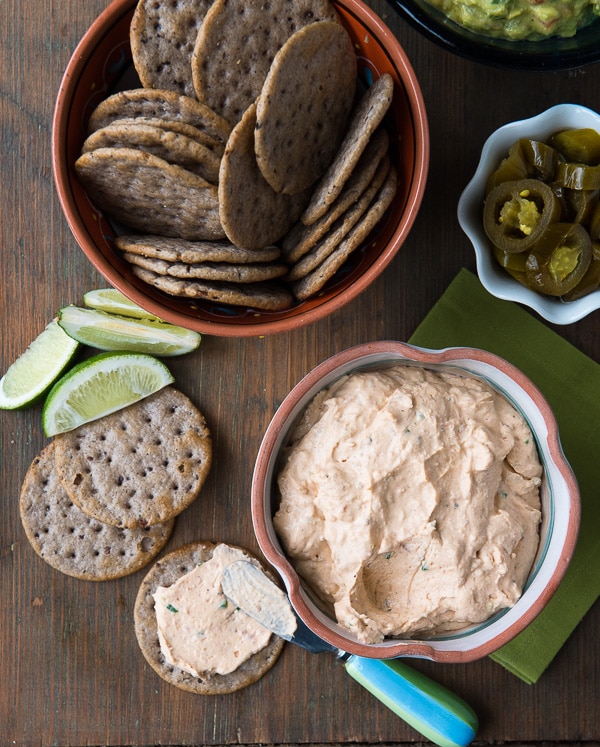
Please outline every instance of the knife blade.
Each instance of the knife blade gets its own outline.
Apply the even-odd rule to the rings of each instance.
[[[232,563],[224,569],[221,584],[224,595],[249,616],[280,637],[313,653],[329,651],[337,654],[339,650],[316,635],[295,613],[287,595],[258,568],[248,561],[240,560]]]

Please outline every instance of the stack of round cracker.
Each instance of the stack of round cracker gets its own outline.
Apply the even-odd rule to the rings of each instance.
[[[210,470],[212,455],[211,436],[204,417],[185,395],[172,387],[167,387],[129,407],[54,438],[33,461],[24,480],[20,497],[20,515],[27,536],[33,548],[49,565],[68,575],[96,581],[113,579],[132,573],[150,562],[164,547],[172,533],[176,516],[195,500]]]
[[[346,135],[327,171],[317,185],[299,221],[282,240],[284,257],[291,266],[287,278],[292,284],[292,290],[297,300],[304,300],[317,293],[345,262],[349,255],[363,243],[389,207],[397,191],[397,173],[389,157],[389,133],[380,125],[391,104],[393,93],[393,80],[389,74],[384,74],[365,92],[353,110]]]
[[[145,282],[168,294],[185,298],[252,307],[271,311],[287,308],[293,300],[291,292],[288,288],[274,281],[287,273],[287,265],[281,261],[281,250],[276,246],[267,246],[258,250],[247,250],[230,242],[190,241],[153,235],[136,235],[124,234],[116,238],[115,243],[131,266],[134,274]]]
[[[75,166],[79,177],[97,207],[137,235],[119,237],[115,242],[139,279],[170,295],[268,311],[282,310],[317,293],[356,248],[360,246],[389,205],[396,188],[396,170],[390,165],[382,181],[381,153],[389,144],[377,130],[390,104],[394,83],[386,74],[356,103],[357,63],[351,39],[329,0],[275,0],[266,6],[243,0],[183,0],[175,5],[138,0],[130,31],[133,62],[143,87],[114,94],[99,105],[90,118],[89,133]],[[163,240],[169,239],[170,252],[163,251]],[[305,234],[301,226],[319,224]],[[244,251],[233,258],[233,247]]]
[[[94,581],[103,581],[118,578],[134,572],[148,563],[161,551],[171,536],[174,526],[174,519],[148,527],[121,528],[99,521],[85,513],[72,501],[59,480],[55,460],[55,442],[50,442],[34,460],[28,470],[20,493],[20,515],[27,537],[37,554],[56,570],[77,578]]]
[[[98,207],[124,224],[142,233],[154,233],[194,240],[217,240],[225,237],[220,221],[217,191],[218,174],[225,142],[231,129],[228,123],[207,107],[194,99],[166,90],[141,88],[117,93],[100,103],[90,118],[89,133],[75,166],[79,178]]]

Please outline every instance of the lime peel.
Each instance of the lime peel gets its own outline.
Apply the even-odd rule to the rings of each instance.
[[[96,309],[84,308],[72,305],[59,309],[58,322],[65,332],[81,343],[106,351],[128,351],[146,353],[159,356],[170,357],[188,353],[198,348],[201,340],[200,334],[194,331],[155,319],[126,317]]]
[[[42,423],[45,434],[49,437],[68,431],[128,406],[150,395],[174,382],[174,378],[163,362],[148,354],[106,352],[89,358],[76,365],[54,384],[47,397],[42,410]]]
[[[18,410],[33,405],[43,397],[72,361],[79,347],[79,343],[63,331],[54,318],[30,344],[23,354],[16,359],[0,380],[0,409]]]

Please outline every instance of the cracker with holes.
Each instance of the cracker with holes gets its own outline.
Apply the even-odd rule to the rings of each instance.
[[[284,646],[284,641],[253,621],[224,597],[219,582],[226,564],[245,558],[260,568],[260,562],[248,551],[234,546],[203,541],[186,545],[166,554],[152,566],[140,585],[134,607],[135,634],[142,653],[148,663],[163,680],[183,690],[204,695],[218,695],[234,692],[255,682],[268,672],[277,660]],[[187,645],[193,637],[194,647]],[[187,611],[193,606],[193,614]]]
[[[385,73],[372,84],[362,96],[358,104],[353,111],[342,143],[333,161],[313,192],[310,202],[302,216],[302,221],[309,226],[325,214],[328,208],[339,195],[366,147],[371,137],[381,123],[392,102],[394,83],[390,74]]]
[[[134,66],[143,87],[170,89],[189,96],[195,96],[191,73],[191,58],[199,29],[206,14],[214,0],[179,0],[175,2],[156,2],[156,0],[138,0],[130,28],[130,43]]]
[[[307,25],[292,35],[276,55],[257,101],[255,143],[257,161],[262,175],[277,193],[296,194],[309,187],[321,177],[333,158],[346,132],[347,119],[354,100],[357,76],[357,62],[350,36],[342,25],[327,20]]]
[[[87,192],[98,208],[130,228],[147,233],[154,233],[191,240],[221,239],[225,237],[219,216],[217,188],[201,177],[177,165],[169,163],[156,155],[131,148],[116,148],[99,148],[82,154],[75,163],[76,172]]]
[[[159,554],[171,536],[175,523],[175,519],[148,527],[119,528],[91,518],[73,503],[60,483],[55,466],[55,442],[51,441],[33,461],[26,474],[21,488],[19,506],[21,521],[29,542],[37,554],[53,568],[67,575],[90,581],[105,581],[126,576],[145,566]]]
[[[55,463],[60,482],[70,499],[84,512],[97,520],[120,527],[146,527],[165,522],[179,514],[196,499],[209,472],[212,459],[211,435],[204,416],[185,394],[172,387],[166,388],[124,409],[55,437],[56,448]]]
[[[291,35],[308,24],[323,20],[337,21],[336,11],[328,0],[272,0],[268,3],[248,2],[244,0],[216,0],[206,15],[198,33],[192,60],[192,78],[197,98],[219,114],[233,125],[238,122],[249,105],[254,102],[261,90],[275,55]]]
[[[110,124],[91,133],[83,143],[82,152],[86,153],[99,148],[135,148],[156,155],[169,163],[178,165],[213,184],[217,183],[221,158],[215,151],[185,134],[142,122],[125,122],[121,120]]]
[[[173,91],[162,89],[137,88],[121,91],[111,95],[102,101],[91,114],[88,124],[88,131],[91,132],[105,126],[118,119],[144,117],[165,119],[171,121],[183,122],[192,126],[218,141],[225,142],[231,130],[229,123],[205,104],[196,99]]]

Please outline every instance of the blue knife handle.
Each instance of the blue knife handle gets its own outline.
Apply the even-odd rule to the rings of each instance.
[[[439,747],[465,747],[474,739],[478,726],[478,718],[469,705],[456,695],[419,672],[404,664],[398,659],[382,660],[366,658],[351,655],[343,662],[347,672],[358,682],[406,722]]]

